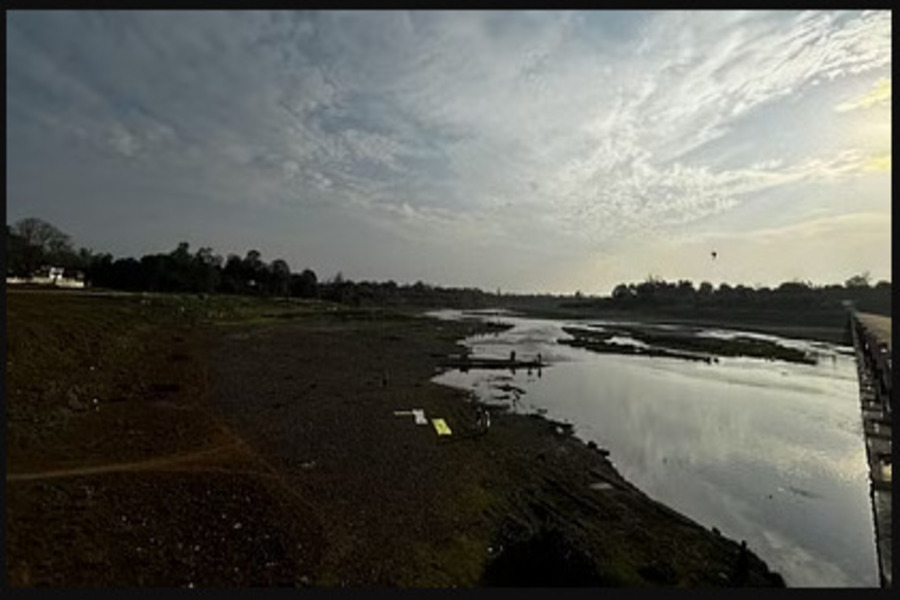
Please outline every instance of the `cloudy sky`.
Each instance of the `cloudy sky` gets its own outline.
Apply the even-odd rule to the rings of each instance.
[[[71,234],[77,244],[123,256],[170,250],[182,239],[224,254],[258,248],[266,260],[284,257],[295,270],[310,266],[324,279],[340,271],[350,279],[417,281],[518,291],[609,293],[616,283],[657,277],[768,285],[794,279],[830,284],[868,269],[874,279],[890,279],[891,186],[891,17],[889,12],[316,12],[154,12],[7,12],[7,222],[37,215]]]

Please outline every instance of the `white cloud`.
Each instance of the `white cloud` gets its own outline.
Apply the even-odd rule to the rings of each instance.
[[[576,283],[584,289],[608,294],[617,283],[639,281],[651,274],[661,275],[668,280],[689,279],[696,283],[705,280],[715,283],[777,285],[782,282],[797,279],[821,284],[842,282],[854,274],[869,270],[875,279],[891,279],[891,213],[865,212],[834,215],[814,216],[779,227],[748,227],[744,231],[727,233],[707,232],[675,237],[648,235],[625,238],[602,254],[596,254],[571,263],[561,278]],[[719,254],[713,262],[709,254],[714,249]]]
[[[866,109],[878,106],[890,105],[892,98],[891,78],[884,77],[879,79],[870,91],[861,97],[849,99],[842,102],[835,107],[836,112],[845,112],[862,109]]]
[[[796,138],[860,111],[833,112],[854,102],[840,88],[841,81],[880,77],[890,67],[891,16],[889,11],[812,12],[646,12],[603,31],[604,13],[210,13],[98,13],[13,16],[8,27],[10,105],[19,133],[38,123],[48,140],[76,140],[129,159],[130,171],[109,175],[162,181],[174,196],[203,197],[212,211],[218,205],[340,211],[422,246],[422,261],[442,262],[447,247],[493,243],[496,255],[514,257],[525,251],[536,261],[610,245],[634,232],[660,235],[748,202],[771,190],[788,188],[844,179],[884,163],[884,150],[863,139],[791,152],[798,146],[752,136],[755,120],[782,118]],[[819,94],[829,99],[827,113],[794,114],[795,107]]]
[[[780,172],[769,170],[720,171],[713,165],[679,161],[695,150],[727,136],[732,123],[756,107],[799,92],[816,78],[832,79],[890,65],[890,14],[882,12],[859,16],[837,26],[831,14],[810,13],[801,15],[792,22],[779,22],[766,15],[734,14],[724,19],[717,13],[689,14],[669,13],[650,22],[641,63],[626,67],[641,74],[632,85],[621,92],[614,108],[590,122],[587,131],[595,141],[592,151],[575,158],[558,170],[554,187],[561,192],[569,220],[588,235],[597,233],[585,227],[585,218],[597,214],[609,232],[633,226],[644,228],[694,220],[736,204],[747,193],[818,177],[828,178],[851,173],[860,166],[845,151],[839,161],[824,157],[782,166]],[[768,160],[780,161],[777,155]]]

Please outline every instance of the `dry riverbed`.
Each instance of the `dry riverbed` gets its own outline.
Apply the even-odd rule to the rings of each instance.
[[[457,340],[478,331],[477,323],[442,322],[383,310],[352,310],[327,304],[129,295],[99,297],[81,293],[7,293],[7,582],[12,586],[411,586],[552,585],[693,586],[780,585],[782,581],[749,551],[655,502],[622,479],[599,448],[585,446],[564,426],[539,418],[494,412],[487,432],[478,425],[479,409],[463,392],[429,382],[441,358],[461,352]],[[439,438],[433,428],[393,412],[412,409],[445,419],[453,434]]]

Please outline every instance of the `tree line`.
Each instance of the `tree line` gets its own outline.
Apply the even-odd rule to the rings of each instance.
[[[617,284],[608,298],[570,302],[568,306],[588,306],[619,309],[654,309],[659,308],[677,310],[715,309],[792,310],[840,309],[845,301],[851,301],[861,309],[871,309],[883,314],[890,314],[892,283],[882,280],[872,285],[867,272],[848,278],[843,284],[816,285],[810,282],[796,281],[784,282],[775,287],[761,286],[753,287],[723,283],[716,287],[710,282],[704,281],[697,286],[687,279],[671,282],[651,276],[641,283]]]
[[[96,253],[86,248],[75,249],[69,236],[51,224],[36,218],[26,218],[7,228],[7,274],[20,277],[29,277],[49,266],[62,267],[67,276],[80,274],[91,286],[131,291],[169,292],[228,293],[312,297],[316,295],[317,276],[310,268],[294,274],[284,259],[276,259],[269,263],[263,261],[259,251],[250,249],[244,257],[232,254],[225,258],[204,246],[191,253],[189,242],[181,242],[169,253],[148,254],[138,259],[130,257],[114,258],[110,253]]]
[[[351,281],[339,273],[328,281],[320,281],[311,268],[293,272],[287,262],[280,258],[265,262],[259,250],[251,249],[242,257],[233,253],[224,258],[206,246],[191,252],[188,242],[180,242],[172,252],[145,255],[139,259],[129,257],[115,258],[110,253],[97,253],[85,248],[75,249],[70,237],[51,224],[36,218],[26,218],[7,228],[7,274],[27,278],[39,269],[50,265],[64,268],[67,273],[80,272],[89,286],[130,291],[210,293],[316,298],[355,305],[407,305],[429,307],[479,308],[491,306],[505,306],[511,308],[570,308],[636,310],[650,309],[683,311],[711,309],[774,310],[840,309],[844,300],[852,300],[861,309],[891,315],[891,283],[883,280],[871,285],[868,273],[857,275],[840,284],[817,286],[809,282],[790,281],[773,288],[722,284],[716,287],[707,280],[696,286],[689,279],[670,282],[651,276],[641,283],[617,284],[609,297],[587,298],[578,293],[572,296],[542,294],[533,295],[490,293],[474,287],[460,288],[435,286],[419,281],[413,284],[399,284],[395,282]]]
[[[96,253],[86,248],[75,249],[70,237],[50,223],[36,218],[27,218],[7,227],[7,275],[28,278],[47,266],[62,267],[68,276],[77,273],[83,276],[86,284],[95,287],[131,291],[198,293],[217,293],[307,298],[316,298],[355,305],[413,305],[417,306],[474,308],[492,305],[493,296],[475,288],[448,288],[432,285],[419,281],[413,284],[398,284],[394,282],[351,281],[339,273],[328,281],[321,281],[310,267],[295,273],[284,259],[278,258],[266,263],[259,250],[251,249],[242,257],[234,253],[224,257],[215,253],[211,247],[201,247],[192,253],[189,242],[180,242],[172,252],[145,255],[139,259],[130,257],[114,258],[110,253]]]

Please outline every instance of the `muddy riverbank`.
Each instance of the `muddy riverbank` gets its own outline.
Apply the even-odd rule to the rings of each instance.
[[[195,300],[119,298],[103,300],[105,311],[98,311],[97,299],[71,294],[27,299],[10,294],[7,411],[10,440],[7,459],[7,579],[11,586],[395,586],[564,585],[677,586],[779,585],[781,581],[753,553],[655,502],[620,477],[599,448],[586,447],[559,423],[495,410],[487,433],[479,423],[479,408],[461,391],[430,382],[441,356],[460,353],[458,340],[477,331],[478,324],[442,322],[394,313],[314,305],[261,310],[216,306],[217,299]],[[433,427],[393,413],[413,408],[445,420],[453,434],[438,437]],[[66,359],[85,368],[77,375],[10,367],[28,361],[45,364]],[[76,333],[60,318],[57,329],[41,324],[43,315],[76,315]],[[89,396],[86,409],[66,391],[79,382]],[[90,327],[102,315],[111,320],[103,328]],[[123,342],[118,353],[107,349],[114,338]]]

